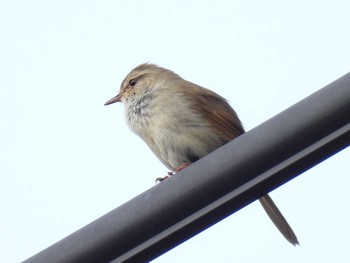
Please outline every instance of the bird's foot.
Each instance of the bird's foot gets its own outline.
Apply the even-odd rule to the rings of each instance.
[[[156,178],[155,182],[158,183],[159,183],[169,178],[175,174],[172,172],[168,172],[167,175],[160,177]]]
[[[167,174],[167,175],[160,177],[156,178],[155,182],[158,183],[159,183],[169,178],[175,174],[174,172],[170,172],[170,170]],[[190,162],[186,163],[182,163],[179,167],[177,167],[175,171],[178,172],[187,167],[192,163]]]

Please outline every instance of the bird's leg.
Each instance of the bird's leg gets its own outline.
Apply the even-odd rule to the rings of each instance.
[[[156,178],[155,182],[158,183],[159,183],[169,178],[175,174],[174,172],[169,171],[166,176]],[[182,163],[180,166],[176,168],[175,172],[178,172],[187,167],[192,163],[190,162],[186,163]]]

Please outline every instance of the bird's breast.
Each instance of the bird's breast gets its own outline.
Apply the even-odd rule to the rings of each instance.
[[[223,144],[222,140],[214,130],[203,118],[200,114],[191,111],[189,107],[183,106],[187,104],[182,103],[182,107],[170,100],[158,100],[151,97],[144,98],[126,106],[126,117],[128,124],[133,131],[143,139],[158,158],[170,169],[174,170],[183,163],[193,162],[197,160]]]

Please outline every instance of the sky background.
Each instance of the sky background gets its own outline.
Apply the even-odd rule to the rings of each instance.
[[[162,1],[158,0],[146,1],[107,0],[45,1],[33,0],[29,1],[0,1],[0,183],[0,245],[1,249],[0,262],[8,263],[19,262],[37,253],[153,186],[155,178],[165,174],[167,170],[140,139],[129,130],[124,121],[124,110],[121,104],[105,107],[104,103],[118,92],[121,81],[132,68],[144,62],[151,62],[173,70],[184,78],[215,91],[228,99],[239,115],[245,126],[249,130],[345,74],[349,72],[350,50],[350,1]],[[301,246],[293,247],[280,235],[257,202],[252,204],[155,260],[156,263],[173,262],[350,262],[348,250],[350,230],[349,195],[349,148],[341,152],[274,191],[271,195],[297,233]]]

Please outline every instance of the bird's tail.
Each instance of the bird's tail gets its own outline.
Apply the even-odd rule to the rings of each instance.
[[[295,246],[295,245],[299,245],[298,239],[292,229],[289,225],[287,221],[277,207],[271,198],[267,193],[266,195],[259,199],[259,200],[263,207],[266,212],[272,221],[285,238],[292,244]]]

